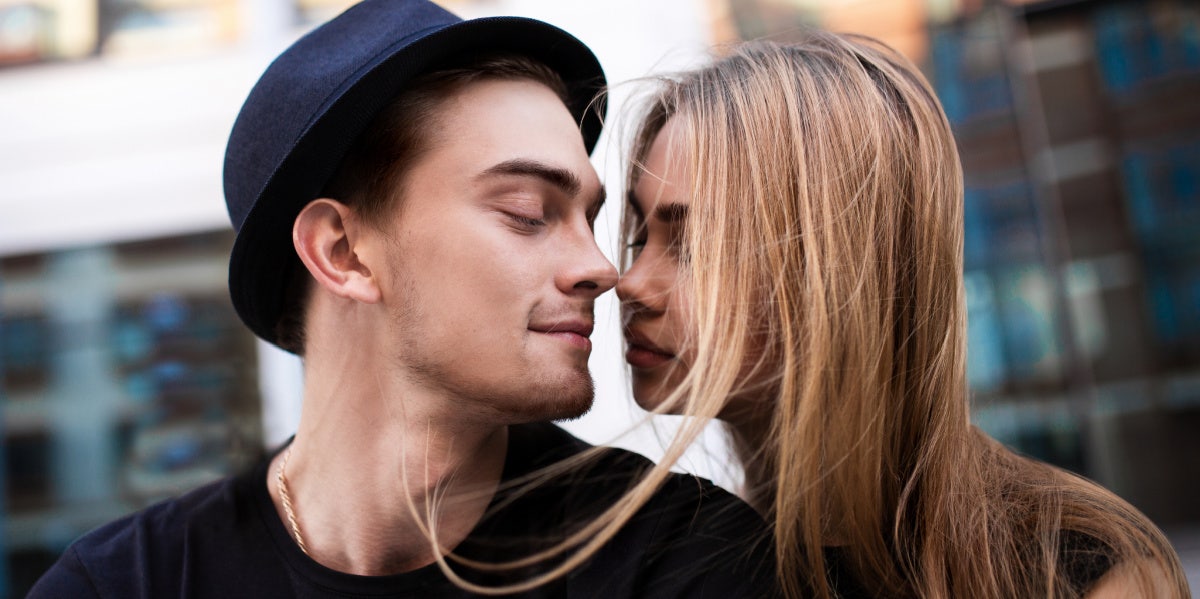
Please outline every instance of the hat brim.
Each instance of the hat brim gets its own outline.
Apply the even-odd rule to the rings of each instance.
[[[234,308],[248,327],[259,337],[279,346],[276,328],[282,314],[290,271],[298,261],[292,242],[292,224],[304,205],[317,198],[358,136],[364,131],[375,116],[414,78],[472,53],[508,53],[532,57],[558,73],[567,85],[570,111],[577,118],[587,151],[592,152],[602,128],[605,108],[601,91],[606,83],[602,68],[590,50],[573,36],[544,22],[518,17],[495,17],[458,22],[417,34],[418,40],[398,40],[392,53],[386,52],[351,77],[317,114],[265,185],[240,228],[230,257],[229,286]]]

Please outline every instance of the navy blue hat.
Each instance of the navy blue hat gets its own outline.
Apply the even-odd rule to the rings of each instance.
[[[588,152],[592,151],[601,130],[604,106],[595,99],[605,83],[603,71],[593,53],[572,35],[545,23],[527,18],[499,17],[465,21],[427,0],[365,0],[298,40],[270,65],[246,99],[231,133],[224,161],[224,190],[228,210],[237,234],[230,261],[229,284],[233,304],[242,320],[258,336],[278,345],[276,325],[281,316],[289,272],[296,260],[291,235],[294,219],[308,202],[318,197],[355,141],[373,119],[414,77],[475,54],[503,53],[530,56],[557,72],[567,84],[569,109],[579,122]]]

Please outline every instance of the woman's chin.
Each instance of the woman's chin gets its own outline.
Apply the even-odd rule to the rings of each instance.
[[[633,394],[635,402],[639,407],[648,412],[652,412],[663,414],[678,415],[682,413],[678,405],[664,408],[664,403],[671,392],[661,390],[661,388],[653,390],[640,390],[635,382]]]

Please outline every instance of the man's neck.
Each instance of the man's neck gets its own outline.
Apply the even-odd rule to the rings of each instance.
[[[388,575],[412,570],[432,563],[435,557],[430,530],[444,549],[452,549],[466,537],[484,513],[498,485],[507,451],[507,426],[446,417],[454,402],[401,382],[351,376],[345,368],[337,368],[335,378],[325,377],[319,369],[306,375],[305,407],[286,467],[286,483],[296,523],[310,557],[333,570],[360,575]],[[289,522],[280,497],[277,475],[286,452],[272,462],[267,483],[281,519]],[[363,388],[364,380],[371,380],[371,388]]]

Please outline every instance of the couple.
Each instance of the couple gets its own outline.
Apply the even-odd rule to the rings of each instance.
[[[99,528],[73,545],[35,587],[33,597],[445,597],[511,593],[532,597],[867,597],[1188,596],[1177,558],[1157,528],[1128,505],[1092,483],[1010,453],[969,425],[966,395],[961,173],[951,131],[929,87],[910,63],[869,40],[817,34],[799,45],[746,44],[710,66],[662,81],[631,149],[624,235],[630,249],[622,277],[597,249],[591,227],[606,193],[587,158],[601,128],[603,72],[589,50],[560,30],[529,19],[462,20],[423,0],[367,0],[305,37],[277,59],[252,91],[233,130],[226,157],[225,196],[237,231],[229,283],[238,314],[257,335],[305,358],[305,391],[302,421],[293,441],[256,468]],[[623,308],[636,399],[649,410],[693,416],[657,466],[623,451],[588,447],[547,422],[582,415],[593,401],[588,364],[593,300],[615,286]],[[746,475],[745,503],[709,483],[667,470],[707,419],[727,421]]]

